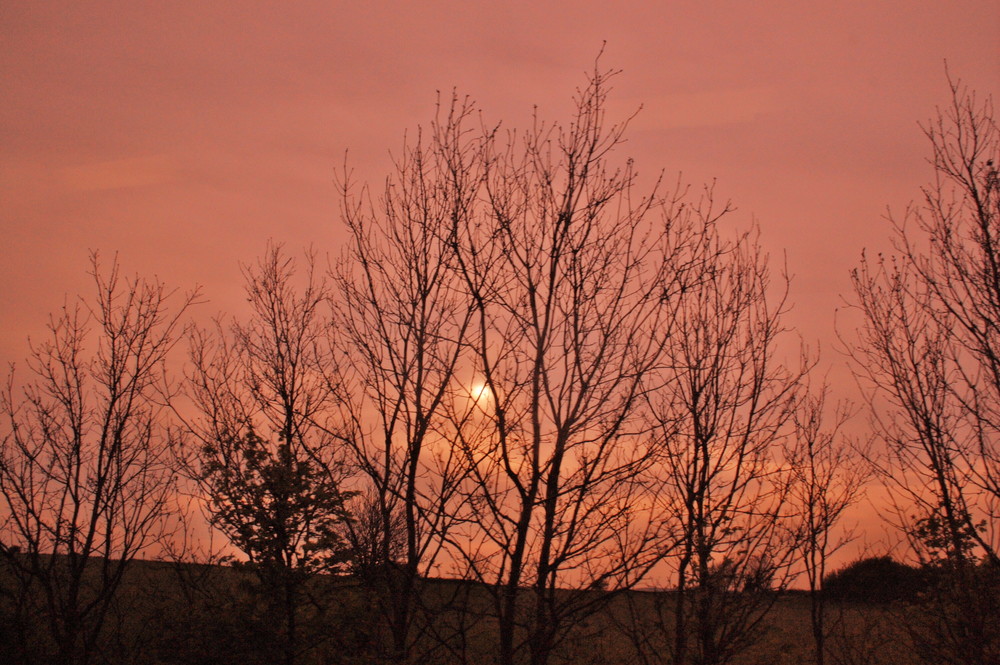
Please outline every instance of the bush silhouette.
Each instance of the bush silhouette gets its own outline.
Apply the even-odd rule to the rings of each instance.
[[[880,556],[860,559],[826,576],[823,581],[823,592],[828,599],[854,602],[877,603],[888,603],[899,600],[912,601],[927,585],[926,575],[921,569],[898,562],[888,556]]]

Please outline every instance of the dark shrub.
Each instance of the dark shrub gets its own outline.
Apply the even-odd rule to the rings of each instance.
[[[888,603],[899,600],[913,600],[928,585],[925,573],[918,568],[898,562],[886,555],[858,560],[826,576],[823,582],[823,590],[828,599],[855,602],[878,603]]]
[[[932,569],[931,581],[914,606],[907,608],[905,623],[918,654],[924,662],[940,665],[964,665],[971,662],[980,665],[1000,665],[1000,567],[990,563],[966,563],[961,565],[940,565]]]

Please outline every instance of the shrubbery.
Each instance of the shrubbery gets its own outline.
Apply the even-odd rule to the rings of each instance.
[[[920,592],[926,588],[929,582],[927,573],[919,568],[898,562],[888,556],[881,556],[860,559],[826,576],[823,582],[823,591],[828,599],[854,602],[885,603],[902,600],[914,600]]]

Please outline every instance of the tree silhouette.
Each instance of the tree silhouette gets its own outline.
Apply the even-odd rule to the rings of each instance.
[[[678,537],[677,551],[667,562],[672,575],[671,594],[662,596],[654,617],[634,615],[637,631],[654,631],[661,642],[644,657],[650,662],[699,663],[726,663],[759,638],[764,620],[782,586],[796,543],[788,502],[791,476],[780,460],[781,445],[789,435],[803,369],[790,370],[778,360],[776,346],[786,330],[782,325],[787,289],[774,291],[767,259],[751,232],[728,241],[721,237],[714,223],[720,212],[713,212],[710,190],[702,209],[703,230],[699,238],[709,259],[697,280],[688,285],[681,296],[666,364],[669,368],[662,388],[648,396],[655,437],[663,452],[658,468],[673,487],[662,510]],[[639,640],[640,653],[650,650],[645,640]]]
[[[469,398],[458,435],[470,469],[461,540],[455,546],[468,578],[484,583],[491,592],[498,623],[498,659],[506,665],[516,662],[546,663],[574,625],[599,609],[613,595],[636,584],[671,549],[670,533],[658,512],[658,494],[666,488],[654,471],[659,451],[645,416],[645,395],[661,386],[665,349],[675,329],[679,295],[706,263],[697,244],[699,226],[685,206],[683,187],[663,197],[656,182],[647,194],[638,194],[637,175],[630,161],[616,167],[611,156],[623,141],[627,122],[612,124],[605,115],[612,73],[596,67],[576,96],[574,115],[566,126],[539,121],[525,134],[484,132],[478,152],[483,168],[476,208],[454,219],[448,230],[473,318],[468,337],[469,361],[484,386]],[[560,593],[564,584],[591,590],[587,593]]]
[[[91,272],[96,290],[94,300],[69,301],[49,322],[49,338],[32,345],[27,365],[32,378],[20,386],[12,370],[0,398],[0,412],[4,418],[0,464],[0,555],[16,576],[21,627],[39,633],[39,637],[22,636],[28,658],[49,652],[53,662],[83,664],[97,660],[105,637],[104,630],[125,573],[132,561],[160,539],[174,483],[169,457],[169,438],[163,402],[172,392],[164,374],[165,360],[176,342],[182,315],[198,294],[179,296],[158,281],[122,277],[117,259],[105,270],[94,252],[91,257]]]
[[[789,501],[800,525],[801,533],[800,545],[801,563],[807,581],[810,599],[810,619],[815,648],[815,663],[821,665],[825,662],[827,627],[826,610],[826,568],[830,557],[853,539],[853,533],[834,533],[846,511],[860,500],[864,486],[870,476],[870,470],[864,458],[866,447],[854,448],[842,429],[852,414],[852,407],[846,402],[837,403],[831,414],[826,413],[829,388],[825,381],[816,392],[806,392],[793,415],[794,437],[786,447],[786,457],[792,473]]]
[[[462,357],[473,312],[462,297],[453,248],[446,232],[453,219],[466,216],[478,187],[478,169],[468,136],[456,132],[462,118],[472,111],[458,103],[449,117],[433,124],[430,138],[419,133],[415,142],[407,142],[380,196],[375,199],[366,187],[357,191],[346,172],[340,180],[343,218],[350,238],[333,275],[338,289],[336,328],[343,355],[335,384],[343,405],[345,439],[365,486],[357,513],[363,518],[351,528],[352,539],[371,556],[362,572],[388,630],[389,661],[406,663],[415,644],[429,644],[422,634],[434,628],[434,616],[422,613],[419,580],[433,572],[458,515],[462,497],[458,490],[468,470],[460,451],[451,445],[455,438],[454,403],[465,399]]]
[[[295,288],[296,262],[285,256],[280,246],[270,245],[255,267],[245,268],[246,292],[253,313],[247,322],[224,326],[220,320],[213,331],[194,330],[191,345],[192,368],[187,389],[198,416],[187,421],[187,444],[183,450],[182,464],[202,495],[212,523],[244,554],[263,586],[263,592],[283,625],[281,637],[284,663],[294,663],[301,647],[298,622],[304,591],[314,573],[341,571],[349,554],[342,527],[349,518],[346,503],[352,494],[340,488],[344,477],[340,441],[330,432],[335,403],[326,381],[332,355],[329,351],[327,321],[321,316],[329,295],[325,282],[315,275],[313,256],[307,254],[303,287]]]
[[[929,598],[938,608],[930,613],[945,621],[946,627],[933,633],[942,639],[934,653],[967,662],[988,662],[998,650],[998,637],[982,625],[997,622],[996,603],[983,603],[964,592],[974,589],[996,597],[996,591],[982,584],[992,576],[978,574],[977,559],[985,559],[993,569],[1000,565],[997,548],[1000,501],[1000,410],[1000,184],[995,166],[1000,158],[1000,138],[990,99],[981,100],[960,82],[951,81],[951,102],[924,129],[932,147],[933,183],[923,190],[923,201],[891,220],[896,253],[890,257],[863,258],[852,274],[857,307],[864,320],[850,349],[858,376],[867,390],[876,431],[887,447],[886,457],[876,461],[876,469],[893,495],[899,520],[920,559],[953,571]],[[912,631],[918,639],[924,630]]]

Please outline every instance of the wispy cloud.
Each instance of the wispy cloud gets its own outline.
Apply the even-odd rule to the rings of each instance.
[[[94,162],[61,169],[60,173],[62,184],[70,190],[79,192],[113,190],[148,186],[174,180],[177,176],[177,166],[169,156],[161,154]]]
[[[734,88],[663,95],[645,98],[642,102],[642,110],[632,121],[631,128],[638,130],[659,130],[714,126],[752,122],[760,116],[780,109],[779,94],[773,86],[761,87]],[[615,115],[621,116],[635,111],[640,105],[639,100],[622,100],[613,103]]]

